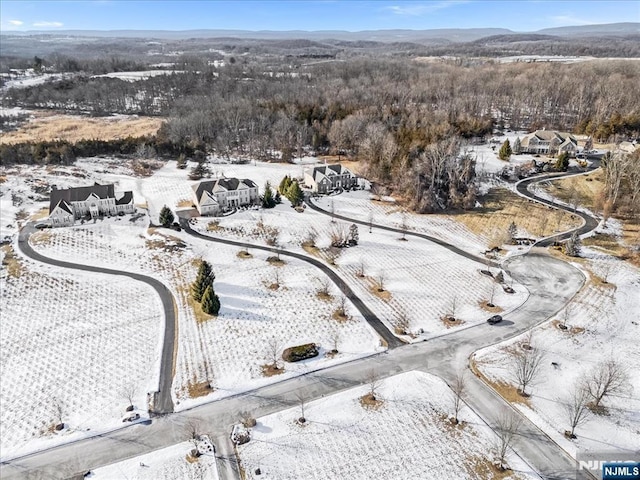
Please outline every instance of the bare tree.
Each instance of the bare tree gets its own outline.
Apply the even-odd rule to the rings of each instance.
[[[456,320],[457,304],[457,297],[458,296],[454,295],[451,300],[449,307],[449,315],[454,321]]]
[[[568,401],[564,402],[564,409],[571,429],[567,435],[571,438],[575,438],[575,428],[585,423],[589,418],[588,402],[590,397],[589,393],[582,383],[574,385]]]
[[[273,278],[273,283],[271,284],[271,288],[274,289],[278,289],[280,286],[281,279],[281,275],[278,267],[274,267],[272,276],[273,275],[272,280]]]
[[[56,423],[54,428],[57,430],[62,430],[64,427],[65,406],[63,402],[58,398],[54,397],[51,402],[53,413],[54,418]]]
[[[495,445],[498,465],[501,470],[506,470],[505,461],[507,452],[512,445],[515,437],[520,429],[522,422],[519,416],[517,416],[512,410],[503,410],[495,420],[494,432],[498,436]]]
[[[411,321],[405,309],[399,308],[396,315],[396,320],[395,325],[396,333],[403,335],[407,335],[410,333]]]
[[[305,411],[306,395],[299,388],[294,394],[297,401],[300,407],[301,415],[298,420],[298,422],[302,424],[306,422]]]
[[[570,303],[568,303],[565,307],[562,317],[562,321],[560,325],[563,330],[564,330],[568,329],[567,322],[569,322],[573,315],[575,308],[574,304]]]
[[[317,294],[321,297],[325,299],[327,299],[331,298],[330,289],[330,281],[327,277],[323,277],[318,279],[320,285],[318,289]]]
[[[137,387],[135,383],[131,382],[126,384],[121,388],[120,392],[120,396],[128,401],[127,411],[132,411],[134,408],[133,402],[137,392]]]
[[[331,222],[334,223],[335,223],[335,216],[334,218],[335,213],[335,209],[334,200],[332,199],[330,200],[330,204]]]
[[[381,385],[380,378],[378,374],[375,370],[371,369],[368,373],[366,379],[368,386],[368,395],[370,399],[376,401],[377,393]]]
[[[401,215],[400,229],[402,230],[402,235],[401,240],[406,241],[406,231],[408,227],[407,222],[407,217],[405,212],[402,212]]]
[[[527,396],[526,390],[527,386],[531,385],[537,379],[541,372],[541,368],[544,357],[544,353],[539,349],[534,349],[527,351],[518,351],[513,354],[511,363],[513,376],[518,384],[518,391],[523,396]]]
[[[268,357],[271,362],[271,365],[274,370],[279,370],[278,364],[280,355],[281,348],[280,341],[275,337],[271,337],[266,343]]]
[[[372,233],[372,229],[374,217],[372,212],[370,212],[368,216],[369,233]]]
[[[341,334],[339,329],[335,328],[331,330],[330,338],[332,349],[332,353],[337,354],[339,351],[339,347],[338,349],[341,339]]]
[[[463,398],[466,392],[467,382],[466,376],[464,370],[459,370],[456,375],[451,386],[452,396],[454,415],[454,420],[455,424],[459,423],[458,415],[463,405]]]
[[[303,242],[303,246],[313,247],[316,246],[317,236],[318,238],[318,233],[316,229],[312,227],[310,227],[306,234],[304,239]]]
[[[590,372],[588,372],[584,379],[584,387],[593,400],[592,407],[595,411],[602,409],[600,405],[604,397],[614,394],[624,393],[629,387],[629,375],[624,365],[613,359],[599,362]]]
[[[496,283],[494,282],[493,281],[491,285],[489,299],[487,303],[487,306],[491,307],[495,307],[494,300],[496,289]]]
[[[349,235],[348,230],[345,224],[341,223],[338,223],[333,225],[330,231],[330,238],[332,247],[341,248],[346,246],[349,239]]]
[[[340,295],[337,302],[337,306],[335,312],[337,315],[343,318],[347,318],[347,300],[346,296],[342,295]]]
[[[385,291],[385,276],[384,272],[380,272],[377,277],[376,280],[376,285],[378,292],[382,292]]]
[[[360,258],[360,259],[356,268],[356,276],[360,277],[361,278],[365,276],[365,263],[363,258]]]

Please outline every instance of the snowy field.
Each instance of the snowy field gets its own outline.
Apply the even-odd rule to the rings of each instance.
[[[160,300],[152,289],[146,285],[126,278],[85,273],[45,266],[13,255],[5,246],[2,253],[7,263],[0,275],[0,289],[2,293],[2,321],[0,331],[0,374],[2,381],[0,392],[0,448],[3,460],[25,452],[48,447],[123,426],[122,422],[128,402],[127,395],[132,394],[134,406],[142,417],[146,416],[146,392],[157,390],[163,318]],[[65,422],[65,429],[54,433],[52,427],[60,421]]]
[[[464,406],[459,417],[465,426],[454,427],[447,418],[451,413],[451,392],[443,381],[426,373],[410,372],[383,380],[376,396],[384,402],[376,410],[362,406],[359,399],[370,391],[367,386],[355,388],[305,405],[305,425],[300,425],[297,421],[301,414],[300,408],[296,407],[260,418],[252,431],[251,442],[238,447],[239,458],[248,479],[262,479],[266,480],[348,478],[352,480],[414,478],[425,480],[449,478],[453,479],[538,478],[517,456],[510,454],[507,460],[513,471],[510,475],[496,472],[491,465],[494,436],[491,430],[471,411]],[[260,469],[260,475],[256,475],[256,469]]]
[[[189,399],[189,388],[210,380],[217,388],[206,400],[233,394],[290,376],[373,353],[381,348],[377,336],[351,304],[346,305],[352,320],[340,322],[331,318],[336,304],[316,297],[321,273],[300,261],[288,260],[286,265],[279,267],[266,263],[267,253],[251,252],[254,258],[238,259],[239,248],[199,241],[183,233],[167,231],[148,233],[143,221],[132,223],[125,217],[118,217],[91,224],[49,230],[34,235],[35,249],[52,258],[67,259],[71,256],[75,262],[126,270],[150,275],[162,281],[171,289],[178,303],[179,327],[177,370],[173,386],[177,409],[181,409],[206,399]],[[202,321],[197,319],[189,299],[189,286],[195,278],[199,257],[211,262],[216,276],[215,288],[220,298],[222,307],[218,318]],[[274,378],[263,377],[261,366],[268,363],[272,338],[280,351],[287,346],[315,342],[322,347],[321,355],[315,359],[286,366],[284,374]],[[332,358],[323,354],[331,348],[335,334],[340,337],[339,354]],[[271,287],[278,272],[280,288],[272,291]]]
[[[88,478],[95,480],[114,480],[118,479],[139,480],[219,480],[214,454],[204,454],[195,461],[187,461],[187,455],[195,446],[190,442],[183,442],[178,444],[143,455],[92,470],[91,474]]]
[[[147,79],[151,77],[166,75],[178,74],[185,73],[184,71],[174,70],[149,70],[147,71],[138,71],[116,72],[112,72],[105,74],[100,75],[96,75],[91,78],[116,78],[125,81],[129,82],[133,82]]]
[[[640,444],[640,353],[637,340],[640,336],[640,270],[622,261],[591,249],[583,249],[585,259],[574,265],[586,271],[589,281],[570,304],[568,312],[562,311],[552,321],[534,329],[532,345],[545,354],[539,378],[532,387],[528,404],[516,404],[518,408],[572,455],[579,451],[600,451],[608,449],[637,449]],[[570,426],[565,408],[576,384],[600,362],[613,359],[629,372],[628,388],[603,400],[606,415],[589,414],[586,422],[576,428],[577,439],[568,440],[563,434]],[[510,365],[510,351],[521,349],[520,345],[525,339],[526,335],[483,350],[476,355],[479,369],[493,381],[515,384]],[[569,329],[562,331],[557,325],[565,320]]]

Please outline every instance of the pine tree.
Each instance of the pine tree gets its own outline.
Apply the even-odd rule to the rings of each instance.
[[[276,203],[271,185],[268,180],[265,185],[265,189],[264,193],[262,197],[262,204],[263,208],[271,208],[275,207]]]
[[[198,162],[197,165],[192,168],[189,175],[189,179],[194,180],[198,180],[209,174],[208,170],[204,164],[204,162]]]
[[[282,195],[286,195],[287,192],[290,187],[292,182],[291,178],[287,175],[285,175],[279,185],[278,192]]]
[[[180,154],[177,160],[177,168],[180,169],[184,169],[187,167],[187,163],[185,154],[183,153],[181,154]]]
[[[215,279],[215,275],[210,264],[203,260],[200,264],[197,276],[194,282],[191,287],[191,294],[193,299],[197,302],[201,302],[203,297],[205,290],[206,292],[207,287],[212,286]]]
[[[517,236],[517,225],[513,222],[512,221],[508,227],[508,232],[509,242],[513,244],[515,239]]]
[[[287,198],[290,200],[293,206],[297,206],[301,204],[304,200],[304,194],[297,181],[292,181],[286,193]]]
[[[159,215],[159,219],[160,223],[163,227],[170,227],[174,220],[174,216],[170,209],[165,205],[161,210]]]
[[[203,312],[212,315],[218,315],[220,307],[220,303],[219,298],[215,293],[213,289],[212,285],[208,285],[203,295],[201,305]]]
[[[516,137],[512,150],[513,150],[513,154],[515,154],[517,155],[521,153],[521,141],[519,137]]]
[[[512,153],[513,153],[510,144],[509,140],[507,138],[503,144],[500,149],[498,155],[499,159],[504,161],[508,161]]]
[[[359,240],[358,228],[356,224],[352,224],[350,227],[349,232],[349,242],[348,240],[349,245],[357,245]]]
[[[569,164],[569,156],[567,152],[563,152],[558,155],[558,156],[556,160],[555,165],[556,170],[561,171],[567,171]]]

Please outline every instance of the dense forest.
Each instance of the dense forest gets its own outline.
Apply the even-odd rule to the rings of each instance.
[[[362,55],[345,60],[308,58],[304,61],[283,56],[257,55],[233,56],[214,53],[224,61],[212,62],[208,55],[181,55],[172,62],[174,72],[130,82],[115,78],[93,76],[81,68],[97,71],[143,67],[139,61],[120,59],[71,59],[63,55],[31,59],[48,71],[74,71],[72,76],[25,88],[4,90],[2,105],[65,110],[104,116],[117,113],[163,116],[168,119],[154,139],[144,138],[139,142],[167,155],[211,152],[221,156],[286,161],[305,152],[343,155],[364,161],[369,178],[407,192],[419,211],[474,205],[474,189],[468,186],[472,160],[459,155],[464,143],[482,140],[497,130],[555,129],[591,135],[595,140],[614,141],[640,137],[640,65],[637,61],[599,60],[577,63],[507,63],[471,57],[438,58]],[[132,139],[123,146],[89,143],[82,146],[51,144],[40,150],[39,161],[70,159],[77,154],[133,152]],[[428,170],[436,171],[448,194],[430,199],[423,181]],[[2,146],[2,163],[20,161],[34,146]],[[285,42],[289,48],[308,49],[316,46],[314,41]],[[503,38],[484,39],[484,44],[504,42]]]

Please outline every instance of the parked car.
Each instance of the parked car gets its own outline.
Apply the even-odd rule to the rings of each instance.
[[[51,226],[49,224],[45,223],[37,223],[35,226],[36,229],[42,229],[51,228]]]
[[[495,315],[487,319],[487,323],[492,324],[496,324],[502,321],[503,319],[501,315]]]

